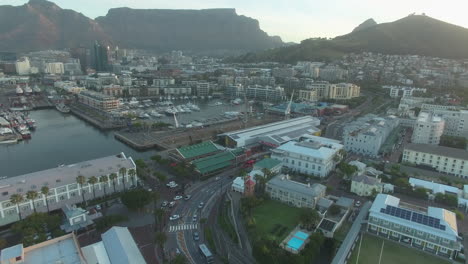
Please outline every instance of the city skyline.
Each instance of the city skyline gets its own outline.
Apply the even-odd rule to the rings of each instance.
[[[264,1],[228,0],[212,0],[201,3],[185,0],[164,1],[156,0],[140,0],[136,1],[126,0],[102,0],[97,2],[89,0],[75,1],[56,0],[52,1],[64,9],[72,9],[94,19],[99,16],[104,16],[110,8],[125,7],[144,9],[195,9],[218,8],[235,8],[238,14],[247,16],[258,20],[262,29],[270,35],[280,36],[286,42],[299,42],[305,39],[315,37],[335,37],[349,33],[357,26],[367,19],[372,18],[378,23],[392,22],[415,12],[419,14],[423,13],[440,20],[467,28],[468,24],[463,12],[464,8],[454,8],[460,5],[459,1],[449,0],[442,3],[438,1],[424,1],[420,0],[410,1],[397,0],[392,2],[365,0],[334,0],[323,3],[314,3],[310,1],[300,0],[296,1],[294,5],[287,1],[281,0]],[[27,0],[3,0],[2,5],[23,5]],[[350,10],[353,12],[342,12],[342,10]]]

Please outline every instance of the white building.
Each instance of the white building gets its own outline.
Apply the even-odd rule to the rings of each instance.
[[[315,82],[310,84],[306,85],[305,89],[299,90],[299,95],[297,99],[307,101],[315,101],[323,99],[348,100],[360,96],[360,87],[354,84],[344,83],[332,84],[328,82]]]
[[[388,89],[389,89],[390,95],[390,97],[394,98],[401,97],[409,97],[414,95],[412,94],[416,91],[417,91],[425,93],[427,89],[423,88],[419,88],[402,86],[384,86],[381,88]]]
[[[468,151],[461,149],[452,148],[441,146],[422,144],[410,144],[405,147],[403,154],[402,162],[406,162],[418,165],[425,165],[433,168],[439,172],[463,178],[468,178]]]
[[[64,64],[61,62],[54,62],[52,63],[46,63],[45,66],[45,73],[57,75],[61,75],[65,73]]]
[[[170,86],[175,84],[175,80],[172,78],[159,78],[157,79],[153,79],[153,87],[164,88],[162,87]]]
[[[208,96],[210,93],[210,84],[206,82],[199,82],[196,87],[197,95],[198,96]]]
[[[372,115],[366,115],[351,123],[344,127],[343,136],[343,142],[346,150],[358,154],[374,157],[378,156],[380,148],[385,142],[390,133],[398,126],[399,120],[393,116],[383,118]]]
[[[326,177],[334,169],[336,164],[341,159],[339,152],[343,147],[339,141],[316,136],[307,136],[301,141],[291,141],[284,144],[275,149],[272,150],[271,158],[282,162],[284,167],[296,172],[322,177]]]
[[[464,137],[468,139],[468,110],[460,110],[456,111],[450,110],[433,110],[434,115],[440,117],[445,121],[444,134],[445,135],[451,136]]]
[[[411,141],[413,143],[438,145],[440,141],[440,137],[442,136],[444,130],[445,122],[441,117],[435,116],[431,113],[425,112],[420,112],[416,121],[415,122]]]
[[[371,207],[369,213],[369,218],[367,224],[367,231],[411,246],[425,251],[452,259],[456,257],[458,253],[462,248],[461,239],[458,235],[457,221],[455,213],[441,208],[429,207],[425,210],[418,211],[416,207],[402,203],[399,198],[390,195],[382,194],[378,194]]]
[[[103,175],[109,175],[113,173],[117,175],[115,182],[116,191],[124,189],[124,183],[127,188],[136,183],[138,179],[136,175],[132,178],[128,172],[132,169],[136,171],[136,165],[131,157],[126,157],[124,153],[69,165],[62,165],[56,168],[45,170],[8,178],[0,180],[0,226],[8,224],[19,220],[19,213],[24,217],[34,212],[33,208],[40,212],[46,212],[48,204],[50,211],[62,208],[66,204],[70,205],[82,202],[82,192],[86,200],[88,200],[94,197],[93,190],[97,197],[104,196],[104,187],[108,195],[114,191],[114,183],[111,179],[106,183],[99,182],[93,185],[86,183],[81,186],[77,182],[76,178],[80,175],[84,176],[88,180],[91,176],[99,177]],[[11,204],[10,197],[14,194],[19,194],[24,196],[24,201],[18,204]],[[39,197],[34,201],[26,199],[25,195],[29,191],[34,191],[39,192]],[[40,193],[43,186],[49,187],[49,192],[47,196]],[[123,167],[126,171],[125,175],[120,174]]]
[[[28,57],[21,57],[20,59],[15,62],[16,73],[19,75],[29,75],[31,67],[30,62]]]
[[[189,87],[165,87],[164,90],[164,94],[167,95],[191,95],[192,91],[193,90]]]

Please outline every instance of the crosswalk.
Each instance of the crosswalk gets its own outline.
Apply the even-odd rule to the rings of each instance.
[[[169,232],[175,232],[179,231],[188,230],[196,229],[198,228],[198,224],[179,224],[181,225],[171,226],[169,228]]]

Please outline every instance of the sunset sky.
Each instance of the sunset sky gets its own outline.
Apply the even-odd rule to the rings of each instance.
[[[56,4],[63,8],[72,9],[92,18],[105,15],[109,8],[122,7],[140,8],[175,9],[233,8],[237,10],[238,14],[248,16],[259,20],[261,28],[270,35],[279,35],[285,41],[291,41],[298,42],[309,37],[333,37],[348,33],[360,23],[369,18],[373,18],[379,23],[390,22],[406,16],[411,13],[425,13],[429,16],[451,23],[468,28],[468,19],[466,12],[468,5],[468,1],[460,0],[447,0],[443,1],[423,0],[329,0],[325,1],[309,0],[172,0],[83,0],[76,1],[66,0],[54,0]],[[4,5],[21,5],[27,2],[26,0],[1,0],[0,3]]]

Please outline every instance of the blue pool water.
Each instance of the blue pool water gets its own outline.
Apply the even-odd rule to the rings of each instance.
[[[296,250],[299,250],[304,242],[304,241],[298,238],[294,237],[292,237],[288,242],[287,244],[288,246],[289,247]]]
[[[298,231],[294,236],[299,238],[303,240],[306,240],[309,236],[308,234],[301,231]]]

